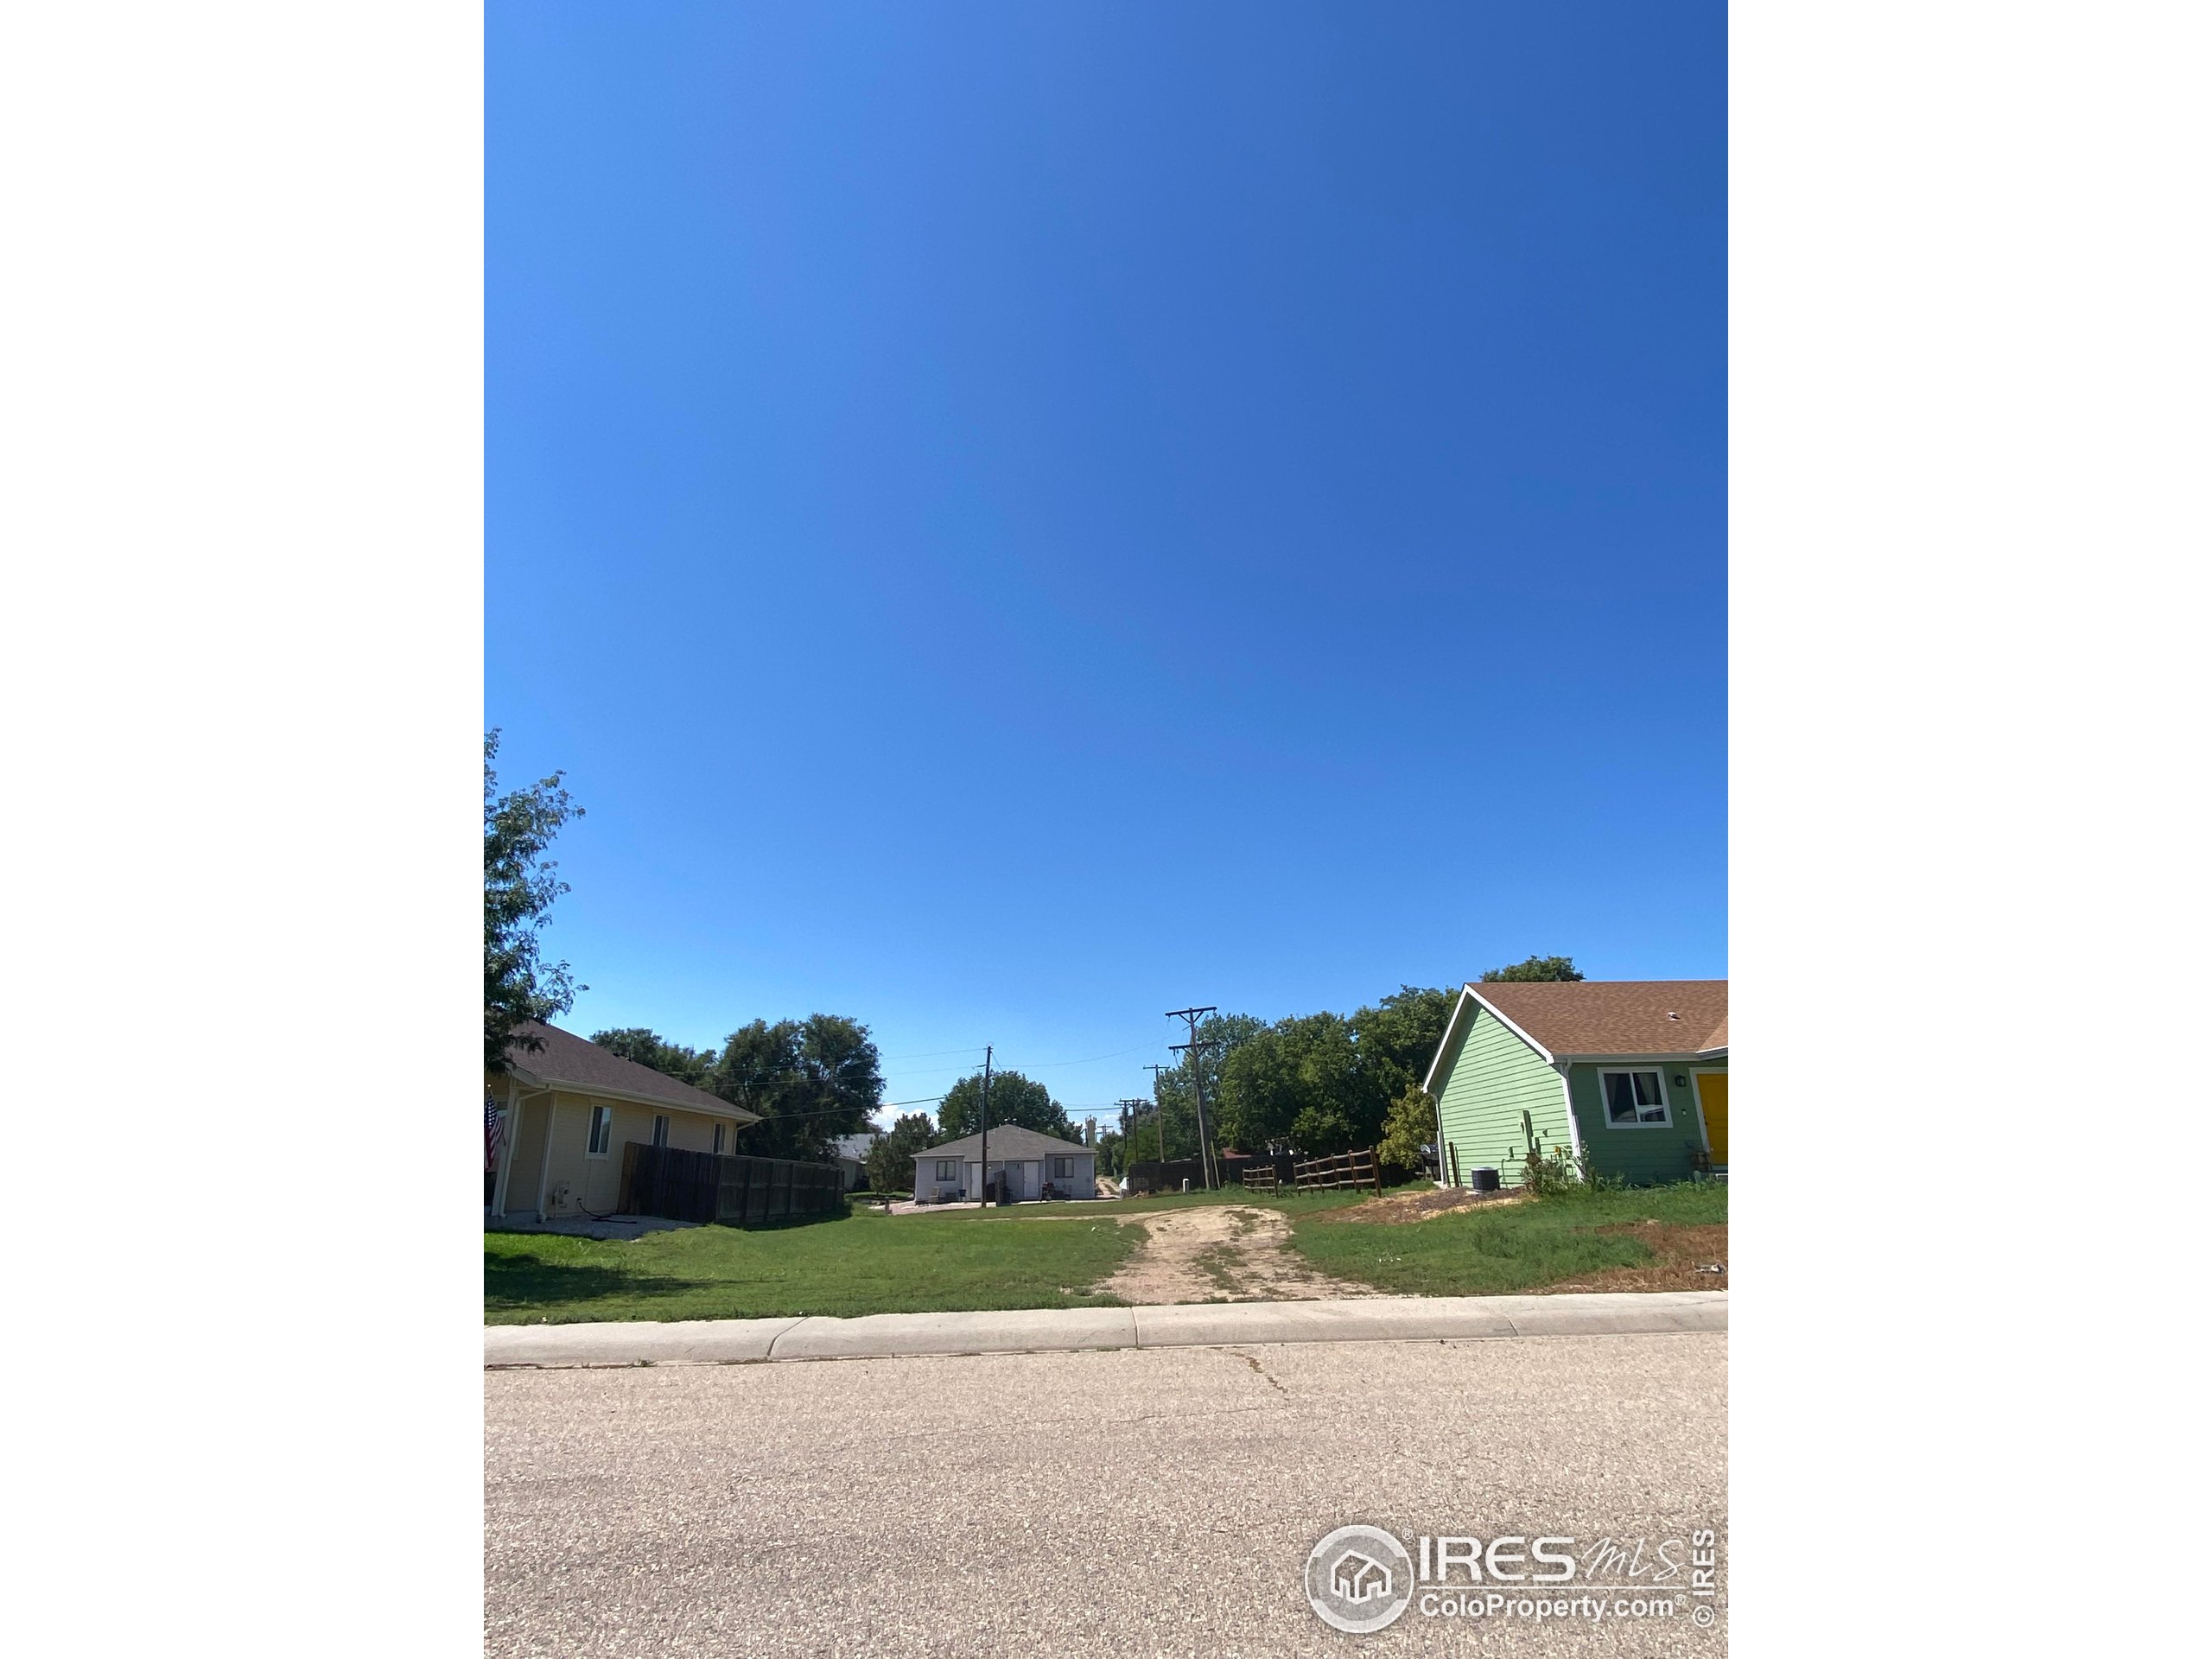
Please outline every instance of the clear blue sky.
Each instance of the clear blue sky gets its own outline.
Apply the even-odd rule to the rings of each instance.
[[[562,767],[589,814],[558,845],[568,894],[547,939],[591,987],[567,1023],[582,1031],[637,1023],[702,1045],[753,1018],[844,1012],[875,1030],[894,1100],[940,1093],[988,1041],[1077,1109],[1142,1093],[1186,1002],[1271,1017],[1367,1002],[1405,982],[1450,984],[1533,952],[1572,954],[1592,978],[1726,974],[1726,13],[1720,4],[804,3],[622,6],[493,0],[487,9],[486,722],[505,728],[504,781]]]

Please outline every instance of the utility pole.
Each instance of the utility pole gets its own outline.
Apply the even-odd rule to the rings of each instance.
[[[1166,1017],[1182,1017],[1187,1020],[1192,1041],[1185,1045],[1171,1045],[1171,1051],[1186,1051],[1190,1053],[1202,1173],[1205,1187],[1211,1191],[1216,1185],[1214,1166],[1209,1143],[1205,1117],[1200,1048],[1197,1028],[1200,1017],[1217,1012],[1216,1007],[1204,1007],[1168,1012]]]
[[[979,1171],[979,1208],[987,1207],[988,1201],[985,1196],[988,1190],[988,1092],[993,1049],[987,1044],[985,1066],[982,1076],[981,1103],[979,1112],[982,1137],[978,1164]]]
[[[1155,1125],[1158,1135],[1160,1161],[1165,1163],[1164,1122],[1164,1105],[1159,1096],[1158,1073],[1171,1068],[1152,1064],[1144,1068],[1153,1072],[1155,1077],[1155,1094],[1152,1103],[1155,1117]]]

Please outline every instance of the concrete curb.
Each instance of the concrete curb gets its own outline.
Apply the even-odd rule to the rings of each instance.
[[[1727,1292],[1714,1291],[1444,1298],[1378,1298],[1338,1300],[893,1314],[845,1319],[816,1317],[658,1323],[645,1322],[486,1326],[485,1368],[568,1368],[1317,1342],[1433,1340],[1727,1331]]]

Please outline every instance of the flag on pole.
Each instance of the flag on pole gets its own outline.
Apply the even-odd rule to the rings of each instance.
[[[496,1172],[503,1133],[504,1112],[487,1092],[486,1102],[485,1129],[486,1141],[486,1173]]]

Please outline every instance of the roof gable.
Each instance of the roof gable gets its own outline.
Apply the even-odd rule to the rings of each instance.
[[[575,1034],[538,1022],[526,1022],[518,1031],[536,1037],[543,1046],[534,1050],[511,1042],[506,1057],[511,1073],[531,1087],[563,1089],[583,1094],[602,1094],[683,1109],[749,1124],[760,1121],[759,1115],[648,1067],[626,1059]]]
[[[1486,1009],[1549,1062],[1592,1058],[1692,1058],[1726,1048],[1727,981],[1469,982],[1463,988],[1422,1086],[1433,1094],[1448,1058],[1454,1054],[1478,1009]]]
[[[1624,1056],[1690,1056],[1713,1045],[1707,1039],[1726,1020],[1727,981],[1700,981],[1471,983],[1466,990],[1555,1058]]]
[[[988,1133],[992,1152],[996,1155],[1022,1158],[1075,1154],[1092,1154],[1096,1148],[1062,1140],[1018,1126],[1011,1125],[994,1128]],[[979,1153],[983,1137],[980,1133],[924,1149],[915,1157],[973,1157]]]

